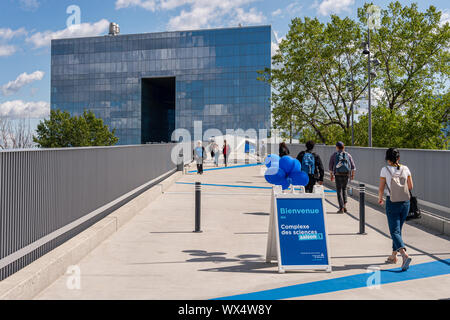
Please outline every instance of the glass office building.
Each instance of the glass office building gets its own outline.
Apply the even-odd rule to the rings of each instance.
[[[72,115],[80,115],[86,109],[92,110],[111,128],[115,128],[121,145],[153,142],[170,141],[174,128],[185,128],[193,134],[194,121],[203,121],[203,131],[214,128],[220,130],[225,134],[227,129],[270,129],[271,112],[270,107],[271,88],[267,83],[257,80],[259,70],[271,67],[271,44],[272,32],[270,26],[259,26],[189,31],[107,36],[53,40],[51,50],[51,108],[69,111]]]

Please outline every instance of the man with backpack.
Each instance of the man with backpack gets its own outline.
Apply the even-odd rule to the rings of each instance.
[[[317,181],[321,185],[323,185],[324,169],[320,156],[312,152],[314,148],[315,144],[313,141],[308,141],[306,144],[306,151],[300,152],[297,158],[301,164],[302,171],[309,175],[309,183],[305,188],[307,193],[312,193],[314,186]]]
[[[330,159],[329,166],[331,181],[336,180],[336,184],[337,194],[339,205],[339,211],[336,213],[347,213],[347,207],[346,209],[347,199],[347,186],[349,179],[353,181],[356,167],[351,155],[345,151],[345,146],[343,142],[337,142],[336,147],[337,151],[332,155]]]

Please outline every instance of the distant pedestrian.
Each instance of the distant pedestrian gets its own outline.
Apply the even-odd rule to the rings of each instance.
[[[264,141],[261,141],[260,145],[259,156],[261,160],[261,162],[264,161],[264,160],[266,156],[266,146]]]
[[[231,152],[231,150],[230,146],[227,142],[227,140],[224,140],[224,143],[222,151],[224,158],[224,163],[226,168],[228,165],[229,156]]]
[[[194,148],[193,153],[193,157],[196,162],[197,166],[197,174],[203,175],[203,165],[204,161],[207,157],[207,155],[205,149],[202,145],[202,142],[200,141],[197,142],[197,147]]]
[[[300,152],[297,158],[301,164],[303,171],[308,174],[309,178],[309,183],[305,188],[307,193],[312,193],[314,188],[317,181],[320,185],[323,185],[324,173],[324,169],[322,161],[319,155],[313,152],[315,144],[313,141],[308,141],[306,144],[306,151]]]
[[[213,158],[214,162],[214,166],[217,167],[218,167],[219,163],[220,150],[218,144],[213,140],[210,146],[211,152],[211,157]]]
[[[281,142],[283,143],[280,143],[279,148],[279,154],[280,158],[287,155],[290,155],[290,152],[285,142]]]
[[[412,260],[406,252],[406,248],[402,238],[402,228],[408,215],[410,207],[410,192],[413,188],[413,182],[411,173],[408,167],[403,165],[399,164],[400,156],[400,152],[394,148],[387,149],[385,160],[387,161],[387,166],[383,167],[380,175],[379,194],[378,201],[380,205],[384,204],[383,196],[386,188],[386,214],[390,232],[393,243],[393,251],[391,255],[386,261],[386,263],[397,264],[397,254],[400,253],[403,259],[402,270],[407,271]]]
[[[349,153],[345,151],[345,146],[343,142],[339,142],[335,145],[337,150],[331,157],[329,163],[329,167],[331,179],[332,183],[335,179],[336,181],[337,196],[339,204],[339,209],[337,213],[347,213],[347,187],[349,180],[353,180],[356,168],[355,164],[352,157]]]

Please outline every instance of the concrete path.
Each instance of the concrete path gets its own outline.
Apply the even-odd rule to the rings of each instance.
[[[262,292],[263,299],[274,299],[278,296],[269,290],[307,283],[311,291],[305,291],[305,286],[297,286],[290,289],[286,299],[443,299],[450,298],[450,266],[448,261],[421,267],[424,263],[450,259],[450,238],[430,233],[413,224],[405,226],[404,237],[413,260],[410,277],[397,272],[400,266],[382,264],[392,249],[385,216],[378,207],[367,207],[367,236],[359,235],[358,202],[350,199],[349,214],[335,214],[337,201],[333,194],[327,196],[327,205],[333,273],[299,272],[278,274],[276,264],[265,264],[265,257],[270,205],[270,190],[261,189],[208,186],[203,188],[204,192],[229,193],[221,196],[204,195],[202,199],[202,234],[194,234],[194,186],[187,184],[177,184],[166,190],[165,194],[147,207],[116,233],[94,250],[79,263],[81,270],[81,290],[68,290],[66,284],[68,276],[63,276],[38,295],[36,299],[213,299],[257,292]],[[179,182],[192,183],[196,181],[211,184],[251,186],[269,186],[264,180],[261,167],[242,167],[223,170],[206,171],[202,177],[192,174],[183,176]],[[396,280],[391,282],[393,276],[385,276],[389,283],[383,284],[383,277],[389,273],[381,273],[382,286],[378,289],[353,286],[351,281],[363,275],[368,279],[367,268],[375,265],[392,271]],[[311,288],[320,288],[321,284],[316,281],[330,280],[327,291],[317,295]],[[339,286],[345,280],[351,289],[343,290]],[[192,192],[192,194],[175,194],[178,192]]]

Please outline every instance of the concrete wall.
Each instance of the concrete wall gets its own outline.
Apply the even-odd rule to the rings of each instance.
[[[177,165],[171,161],[171,152],[174,144],[154,144],[137,146],[57,149],[47,150],[10,151],[0,153],[0,280],[12,274],[92,225],[137,195],[174,172]]]

